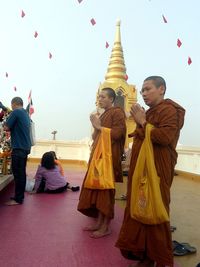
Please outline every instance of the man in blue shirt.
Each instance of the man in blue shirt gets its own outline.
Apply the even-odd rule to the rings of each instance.
[[[30,119],[28,114],[23,107],[23,101],[20,97],[16,97],[12,99],[11,104],[12,110],[13,110],[6,121],[5,129],[11,131],[11,145],[12,151],[11,155],[12,161],[12,168],[15,184],[15,193],[14,197],[12,197],[10,201],[6,202],[7,205],[15,205],[22,204],[24,199],[24,195],[26,183],[26,169],[27,157],[30,152],[31,147],[30,132]]]

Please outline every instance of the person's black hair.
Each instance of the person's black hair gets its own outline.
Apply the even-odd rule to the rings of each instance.
[[[115,101],[116,95],[115,91],[111,88],[107,87],[103,88],[101,91],[106,91],[110,99],[111,97],[113,99],[112,102],[113,103]]]
[[[54,158],[55,159],[57,160],[57,157],[55,151],[49,151],[53,154]]]
[[[155,86],[158,88],[161,86],[165,87],[164,88],[164,94],[166,90],[166,83],[164,79],[165,78],[163,78],[160,76],[150,76],[148,77],[144,80],[144,82],[147,81],[152,80]]]
[[[21,97],[14,97],[11,101],[12,104],[16,104],[20,106],[23,106],[23,101]]]
[[[52,169],[56,168],[55,167],[55,163],[54,160],[55,160],[54,156],[52,152],[47,152],[43,154],[41,161],[41,166],[49,170]]]

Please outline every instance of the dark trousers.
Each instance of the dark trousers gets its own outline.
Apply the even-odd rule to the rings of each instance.
[[[42,178],[41,182],[38,189],[37,188],[37,193],[48,193],[52,194],[61,193],[67,190],[67,188],[68,184],[67,184],[63,187],[58,188],[54,190],[48,190],[50,189],[45,190],[45,186],[46,182],[45,178]]]
[[[30,152],[26,150],[20,149],[13,149],[11,154],[12,164],[12,170],[14,178],[15,186],[15,193],[14,200],[19,203],[21,203],[23,202],[25,189],[26,183],[26,169],[27,157]]]

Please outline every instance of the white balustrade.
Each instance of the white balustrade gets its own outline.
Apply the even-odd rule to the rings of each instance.
[[[90,154],[91,141],[87,138],[82,140],[76,141],[70,141],[48,140],[38,140],[35,145],[31,150],[30,158],[41,158],[44,153],[51,150],[55,151],[59,159],[70,160],[77,160],[89,162],[88,161]],[[200,174],[200,148],[192,147],[188,147],[179,145],[177,146],[178,158],[176,168],[178,170],[196,174]]]
[[[39,140],[37,141],[35,146],[32,147],[31,152],[29,156],[31,158],[41,158],[44,153],[50,151],[55,151],[56,155],[57,155],[58,159],[71,160],[77,160],[89,162],[88,161],[90,153],[90,149],[91,141],[88,139],[82,139],[84,140],[76,141],[70,141],[50,140]]]

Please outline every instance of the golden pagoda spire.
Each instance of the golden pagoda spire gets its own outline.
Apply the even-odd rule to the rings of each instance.
[[[111,81],[122,80],[126,81],[127,79],[126,69],[124,60],[123,51],[121,43],[120,23],[120,19],[116,24],[116,30],[114,44],[111,55],[109,64],[105,78],[105,80],[109,82]]]
[[[126,115],[126,122],[127,130],[125,146],[127,149],[132,141],[132,139],[128,137],[128,133],[134,132],[136,124],[131,116],[129,116],[131,108],[133,104],[137,103],[137,91],[135,85],[129,84],[127,81],[127,77],[126,70],[123,53],[121,42],[120,25],[120,21],[117,21],[116,27],[116,31],[115,35],[114,44],[111,54],[109,65],[107,71],[104,82],[100,83],[97,94],[97,100],[96,104],[98,109],[98,96],[101,90],[108,87],[113,89],[116,94],[116,98],[113,106],[118,106],[122,108]]]

